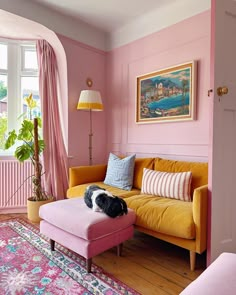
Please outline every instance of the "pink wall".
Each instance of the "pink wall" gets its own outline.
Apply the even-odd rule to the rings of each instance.
[[[64,117],[68,124],[68,146],[69,166],[88,164],[88,148],[89,116],[88,112],[76,110],[77,101],[81,90],[87,88],[85,81],[90,76],[94,82],[93,89],[100,90],[105,108],[104,112],[93,112],[93,125],[94,129],[93,144],[93,151],[94,163],[103,163],[106,159],[107,153],[111,151],[123,154],[135,153],[139,156],[158,156],[195,160],[208,160],[209,130],[209,101],[206,93],[209,88],[210,32],[210,10],[148,36],[106,53],[60,35],[58,36],[65,50],[67,66],[68,90],[68,111],[64,109]],[[192,60],[198,60],[197,103],[197,121],[168,123],[140,124],[135,124],[135,84],[136,76],[185,62]],[[103,149],[106,144],[108,149]]]
[[[64,48],[66,54],[68,78],[68,150],[69,166],[80,165],[85,165],[89,164],[88,142],[89,126],[89,112],[85,111],[78,111],[76,108],[80,93],[81,90],[87,89],[86,80],[89,76],[94,81],[92,89],[100,91],[105,108],[106,110],[105,81],[105,64],[106,54],[102,51],[90,47],[81,43],[59,35],[59,38]],[[104,163],[106,152],[104,148],[106,141],[105,112],[92,112],[93,122],[93,164]]]
[[[207,95],[210,73],[209,69],[210,61],[210,10],[183,21],[165,29],[116,49],[108,53],[106,79],[108,104],[107,105],[108,110],[107,114],[108,152],[111,151],[122,154],[127,154],[136,153],[137,156],[159,156],[180,159],[202,161],[208,161],[209,129],[209,103]],[[198,63],[196,109],[197,115],[196,121],[147,124],[135,124],[135,113],[136,77],[140,75],[183,63],[196,59]]]

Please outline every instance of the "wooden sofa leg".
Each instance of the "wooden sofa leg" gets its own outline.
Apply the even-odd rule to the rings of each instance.
[[[93,258],[88,258],[90,259],[86,259],[86,267],[87,273],[91,273],[92,259]]]
[[[122,252],[122,248],[123,244],[122,243],[118,245],[117,246],[117,256],[121,256]]]
[[[51,251],[55,251],[55,241],[51,239],[50,238],[50,243]]]
[[[190,267],[191,271],[194,271],[195,270],[196,256],[196,252],[192,251],[190,251]]]

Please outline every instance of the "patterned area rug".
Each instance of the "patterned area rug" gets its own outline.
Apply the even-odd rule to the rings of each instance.
[[[113,277],[106,273],[99,267],[93,264],[91,274],[87,274],[85,267],[85,259],[73,252],[61,246],[56,243],[56,251],[51,252],[49,242],[44,236],[40,234],[38,229],[24,221],[18,219],[16,220],[4,221],[0,223],[0,294],[8,295],[12,294],[17,295],[27,295],[38,294],[53,295],[58,294],[62,295],[66,294],[70,295],[77,294],[85,295],[94,294],[100,294],[111,295],[120,294],[133,295],[140,294],[135,291]]]

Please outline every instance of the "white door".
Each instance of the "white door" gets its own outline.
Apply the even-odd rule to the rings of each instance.
[[[210,247],[208,254],[208,262],[211,262],[217,258],[221,252],[236,252],[236,1],[230,0],[212,0],[212,48],[211,73],[213,93],[211,95],[213,114],[211,125],[212,135],[209,153],[209,169],[212,169],[209,174],[209,187],[212,191],[211,195],[212,209]],[[227,87],[220,90],[226,92],[228,87],[228,94],[218,95],[216,89],[220,87]]]

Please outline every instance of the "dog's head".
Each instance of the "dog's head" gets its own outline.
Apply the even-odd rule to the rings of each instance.
[[[98,212],[103,210],[96,204],[96,197],[100,194],[106,193],[104,192],[106,191],[102,188],[96,185],[91,185],[87,187],[84,195],[84,199],[85,203],[88,207],[93,209],[93,211]]]
[[[102,206],[101,208],[98,202],[97,201],[98,198],[103,197],[107,197],[106,191],[102,189],[98,189],[98,190],[93,191],[91,198],[92,203],[92,207],[93,211],[98,212],[102,212],[103,210]]]
[[[97,205],[110,217],[114,218],[128,213],[127,205],[125,201],[123,199],[116,196],[108,196],[104,194],[101,194],[97,196],[96,201]]]

